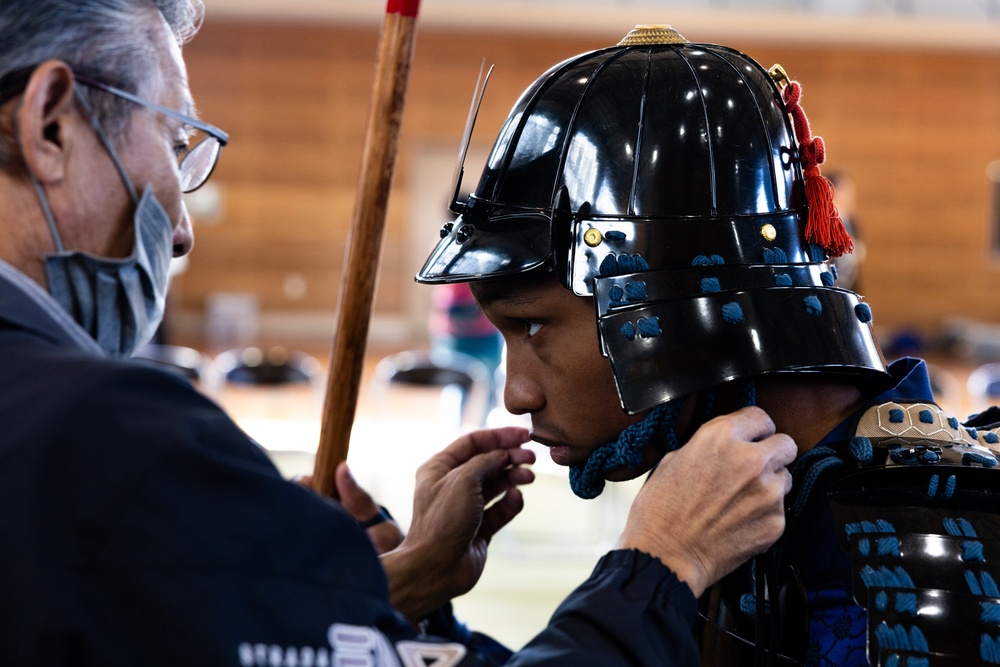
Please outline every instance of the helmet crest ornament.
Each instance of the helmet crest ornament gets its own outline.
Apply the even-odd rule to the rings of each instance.
[[[651,25],[637,25],[619,42],[617,46],[634,46],[689,43],[690,42],[669,25],[653,24]]]

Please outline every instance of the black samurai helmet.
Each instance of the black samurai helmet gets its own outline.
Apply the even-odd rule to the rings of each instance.
[[[467,201],[451,204],[459,218],[441,228],[442,239],[417,276],[419,283],[442,283],[493,279],[548,266],[568,290],[595,299],[602,351],[610,358],[623,408],[632,413],[733,380],[778,372],[818,372],[880,375],[886,370],[871,327],[871,311],[858,295],[835,287],[835,272],[827,260],[852,248],[832,203],[832,189],[817,167],[824,160],[822,139],[812,137],[798,101],[802,89],[777,66],[768,71],[746,55],[724,46],[690,43],[667,26],[638,26],[619,45],[579,55],[551,68],[524,92],[503,126],[478,185]]]

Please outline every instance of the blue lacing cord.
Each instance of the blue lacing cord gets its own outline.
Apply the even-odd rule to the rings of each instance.
[[[957,479],[955,475],[950,475],[946,480],[944,488],[944,497],[949,498],[953,496],[957,486]],[[927,493],[928,497],[935,497],[938,492],[940,484],[938,474],[933,474],[929,482]]]
[[[649,263],[639,254],[631,255],[627,253],[622,253],[617,255],[613,253],[609,253],[602,262],[599,268],[599,273],[603,276],[609,276],[640,272],[649,270]]]
[[[791,508],[793,516],[798,517],[804,510],[812,494],[813,487],[821,475],[828,470],[836,469],[844,465],[844,461],[832,447],[819,446],[801,455],[791,467],[793,478],[800,480],[793,484],[793,491],[796,495]],[[864,464],[870,463],[873,457],[873,447],[870,440],[863,437],[854,437],[847,446],[847,453],[859,463]]]
[[[726,260],[720,255],[715,254],[713,255],[700,255],[693,258],[692,262],[692,266],[707,266],[724,265]]]
[[[981,618],[984,623],[995,624],[1000,625],[1000,604],[991,602],[981,602],[982,612]]]
[[[885,667],[930,667],[931,663],[930,659],[913,655],[907,657],[905,662],[901,661],[898,654],[894,653],[886,658],[884,663]]]
[[[884,666],[887,667],[930,667],[929,658],[913,656],[908,656],[904,662],[902,662],[898,654],[892,654],[885,659]]]
[[[881,537],[876,539],[877,557],[900,557],[899,544],[898,537],[894,536]]]
[[[995,664],[1000,662],[1000,637],[992,637],[984,632],[981,636],[981,658],[986,662]],[[989,602],[981,603],[982,609],[982,622],[995,625],[1000,624],[1000,604]]]
[[[569,476],[571,489],[578,496],[585,499],[597,498],[603,490],[605,485],[604,473],[626,467],[638,467],[642,461],[642,452],[656,434],[665,435],[667,451],[672,451],[679,447],[674,427],[685,401],[682,397],[657,406],[650,411],[644,419],[627,427],[619,436],[617,440],[600,446],[592,452],[585,463],[571,466]]]
[[[994,457],[989,457],[976,453],[969,452],[964,454],[962,458],[962,465],[969,465],[978,464],[984,467],[989,468],[995,467],[997,465],[997,461]]]
[[[915,585],[912,579],[902,566],[891,567],[881,566],[876,568],[866,565],[860,572],[861,578],[866,588],[871,588],[914,589]]]
[[[790,466],[794,481],[798,477],[798,482],[792,482],[796,495],[791,508],[792,515],[796,517],[800,516],[809,500],[814,486],[819,477],[825,470],[839,468],[844,462],[837,456],[832,448],[821,446],[805,452]]]
[[[981,637],[981,657],[985,662],[995,664],[1000,663],[1000,637],[993,638],[989,635],[984,633]]]
[[[973,570],[966,570],[965,574],[965,578],[972,595],[982,597],[1000,597],[1000,592],[995,581],[989,573],[985,571],[980,571],[978,575]]]
[[[859,436],[851,439],[848,449],[850,453],[859,463],[864,464],[870,463],[873,457],[874,448],[870,440],[864,437]]]
[[[965,579],[971,594],[975,596],[1000,597],[1000,589],[995,580],[988,571],[967,569],[964,574]],[[977,533],[969,520],[961,518],[954,519],[946,518],[943,522],[943,527],[949,535],[957,537],[978,538]],[[971,539],[960,542],[963,552],[961,556],[963,562],[985,562],[982,543],[977,539]],[[982,618],[984,622],[995,623],[1000,623],[1000,605],[993,603],[983,603],[983,609]],[[984,652],[982,658],[990,662],[1000,662],[1000,658],[996,656],[990,657]]]
[[[883,622],[876,627],[875,634],[879,647],[891,649],[929,653],[929,648],[925,637],[917,626],[913,626],[908,629],[902,624],[891,626]]]

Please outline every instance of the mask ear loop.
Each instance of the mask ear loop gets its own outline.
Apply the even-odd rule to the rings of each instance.
[[[96,116],[91,106],[82,93],[78,85],[74,85],[74,94],[97,137],[107,152],[120,176],[134,205],[138,205],[139,199],[135,188],[131,180],[128,176],[120,159],[117,153],[112,146],[107,136],[97,121]]]
[[[60,235],[58,231],[52,211],[46,196],[40,182],[25,160],[25,168],[32,183],[51,234],[55,247],[56,253],[64,253],[64,248]],[[14,129],[17,139],[18,146],[21,152],[22,160],[25,152],[19,125],[19,115],[23,107],[23,97],[17,106],[13,118],[13,123]]]

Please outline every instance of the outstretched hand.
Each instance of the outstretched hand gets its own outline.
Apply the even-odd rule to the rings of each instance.
[[[638,549],[657,557],[691,588],[696,596],[751,557],[764,551],[779,538],[784,529],[784,497],[791,489],[793,479],[786,468],[797,456],[796,444],[787,435],[775,433],[775,425],[761,408],[749,407],[710,421],[700,427],[686,445],[664,457],[636,497],[617,547]]]
[[[486,561],[488,544],[493,536],[523,509],[523,497],[518,487],[534,480],[534,473],[523,466],[534,462],[534,452],[521,447],[529,438],[524,428],[507,427],[498,429],[476,431],[462,436],[419,468],[417,472],[412,521],[408,533],[398,548],[383,555],[382,562],[388,577],[391,597],[396,608],[413,621],[417,621],[447,601],[470,590],[481,576]]]

